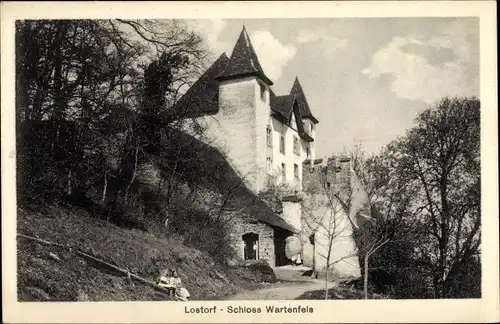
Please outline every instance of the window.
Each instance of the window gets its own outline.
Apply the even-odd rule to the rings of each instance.
[[[286,180],[286,166],[283,162],[281,165],[282,179],[283,181]]]
[[[293,148],[294,152],[296,155],[300,155],[300,143],[297,137],[295,135],[294,137],[294,141]]]
[[[269,156],[266,161],[266,166],[267,172],[268,174],[272,174],[272,160]]]
[[[295,117],[295,114],[292,114],[292,118],[290,123],[290,127],[295,130],[297,130],[297,125]]]
[[[307,157],[310,157],[310,148],[308,144],[306,147],[306,151]]]
[[[299,179],[299,168],[297,164],[294,164],[294,175],[295,179],[299,180],[297,179]]]
[[[266,100],[266,89],[265,85],[259,82],[260,90],[260,94],[261,100],[265,102]]]
[[[281,134],[280,135],[280,153],[285,154],[285,137],[283,133]]]
[[[267,145],[271,147],[272,147],[272,131],[270,126],[268,124],[266,131]]]

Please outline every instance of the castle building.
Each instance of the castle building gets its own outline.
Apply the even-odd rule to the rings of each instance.
[[[212,144],[227,155],[229,161],[253,191],[259,192],[267,187],[268,183],[285,184],[298,190],[302,188],[302,164],[306,160],[315,158],[315,148],[314,144],[317,120],[312,113],[299,80],[296,78],[289,94],[276,95],[270,87],[274,84],[265,74],[245,28],[243,28],[229,59],[224,52],[198,81],[188,90],[178,104],[200,115],[198,120],[207,129],[206,133]]]
[[[314,141],[318,122],[311,110],[300,82],[296,77],[289,94],[279,95],[275,94],[272,89],[273,82],[267,77],[261,65],[244,26],[229,58],[224,52],[191,87],[176,105],[177,109],[187,111],[187,115],[195,119],[205,130],[205,142],[216,148],[225,155],[229,163],[250,190],[256,194],[265,190],[271,185],[286,185],[293,192],[302,192],[304,182],[308,185],[318,179],[318,168],[313,170],[316,158]],[[292,195],[281,199],[281,213],[265,213],[257,212],[257,222],[249,222],[242,219],[235,225],[231,234],[234,247],[242,260],[267,260],[271,266],[279,266],[291,262],[285,256],[285,241],[288,236],[295,235],[305,241],[314,235],[315,230],[304,225],[301,200]],[[324,239],[319,231],[310,245],[309,259],[314,259],[320,250],[313,245],[324,246]],[[348,242],[335,253],[355,249],[352,243]],[[348,178],[350,167],[344,163],[341,174]],[[329,172],[339,172],[338,167],[333,168],[329,165]],[[347,216],[344,211],[340,211],[342,218],[347,222]],[[312,267],[325,267],[316,261]],[[356,270],[346,269],[346,273],[355,274]],[[313,213],[320,214],[325,212],[318,208]]]

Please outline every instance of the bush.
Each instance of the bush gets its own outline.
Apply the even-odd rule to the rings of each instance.
[[[214,219],[207,211],[196,209],[187,209],[178,211],[171,221],[172,227],[168,226],[175,232],[184,236],[184,244],[206,252],[213,257],[215,261],[222,264],[226,264],[228,260],[234,258],[234,251],[231,246],[229,238],[229,228],[223,221]]]
[[[260,261],[254,262],[249,264],[233,267],[234,273],[241,279],[255,283],[262,283],[264,282],[269,283],[273,283],[277,282],[277,278],[273,270],[266,261]]]

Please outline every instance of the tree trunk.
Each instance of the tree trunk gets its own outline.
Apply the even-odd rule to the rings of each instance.
[[[313,270],[311,276],[314,278],[316,278],[317,271],[316,270],[316,246],[317,245],[313,244],[313,255],[312,268]]]
[[[368,261],[369,257],[368,253],[365,254],[364,263],[364,299],[368,299]]]
[[[68,175],[67,188],[67,192],[66,192],[68,196],[71,196],[72,194],[72,172],[73,171],[69,170]]]
[[[101,204],[104,205],[105,203],[107,191],[108,180],[107,179],[107,169],[104,175],[104,184],[102,196],[101,200]]]
[[[327,262],[325,277],[325,300],[329,299],[328,298],[328,275],[329,269],[328,264]]]
[[[137,171],[138,159],[139,144],[137,142],[136,146],[135,153],[134,167],[133,172],[131,179],[126,188],[124,198],[125,202],[127,200],[130,188],[135,180]]]

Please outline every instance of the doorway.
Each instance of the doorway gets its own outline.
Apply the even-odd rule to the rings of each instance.
[[[259,238],[258,234],[254,233],[247,233],[242,236],[243,244],[244,261],[245,260],[258,260],[259,258]]]
[[[286,242],[286,238],[294,234],[293,233],[285,229],[280,228],[275,226],[274,231],[274,235],[275,257],[275,266],[280,267],[278,266],[290,265],[294,262],[286,257],[285,250]]]

